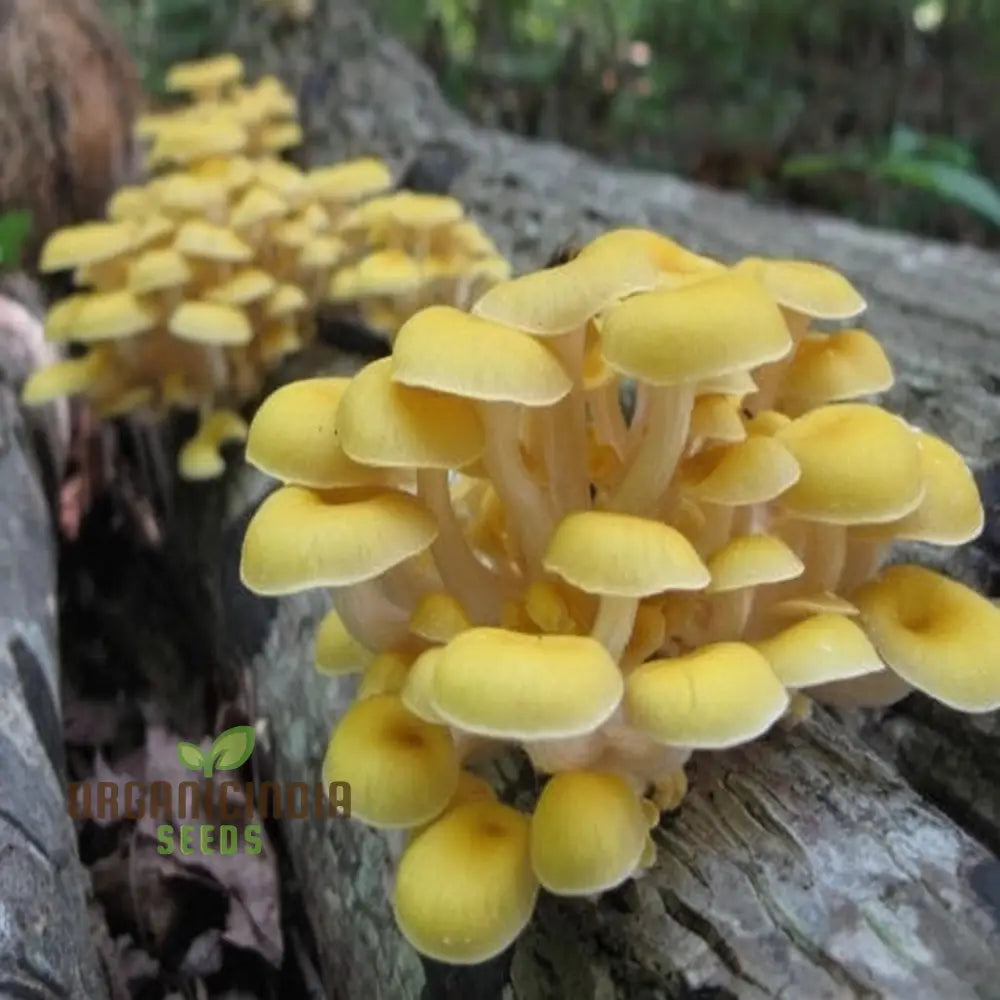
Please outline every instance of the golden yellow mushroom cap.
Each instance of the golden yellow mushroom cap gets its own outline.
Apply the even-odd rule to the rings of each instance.
[[[531,819],[531,859],[533,869],[542,887],[560,896],[587,895],[613,889],[635,872],[644,850],[649,823],[639,795],[623,777],[612,772],[580,770],[557,773],[546,783]]]
[[[357,694],[358,700],[382,694],[399,694],[403,688],[414,657],[397,651],[386,651],[378,654],[366,665]]]
[[[368,650],[350,634],[336,609],[331,609],[322,619],[317,630],[314,649],[314,665],[321,674],[336,675],[362,672],[373,657],[372,653]]]
[[[180,339],[197,343],[235,346],[244,345],[251,342],[253,331],[246,313],[234,307],[212,302],[190,301],[183,303],[174,310],[169,319],[168,328],[172,334]]]
[[[275,595],[305,590],[315,586],[346,586],[373,578],[426,549],[435,539],[438,531],[435,519],[413,496],[395,491],[378,492],[356,499],[335,494],[327,494],[291,484],[278,489],[263,502],[250,521],[243,544],[240,572],[242,582],[257,593]]]
[[[965,586],[917,565],[894,565],[851,595],[860,611],[862,624],[885,663],[905,681],[941,702],[960,711],[985,712],[1000,707],[1000,608]]]
[[[448,722],[470,732],[513,739],[541,739],[578,735],[592,731],[610,717],[622,699],[623,681],[617,665],[600,643],[587,636],[559,635],[532,635],[495,628],[479,627],[462,632],[443,648],[434,668],[433,707]]]
[[[351,202],[383,192],[392,185],[392,175],[386,164],[376,158],[359,158],[338,164],[314,169],[307,174],[307,183],[312,194],[324,202]]]
[[[437,305],[423,309],[404,323],[395,337],[392,359],[393,379],[401,384],[449,393],[486,402],[515,402],[527,406],[548,406],[562,399],[571,390],[571,379],[552,353],[536,340],[521,331],[470,315],[450,306]]]
[[[222,54],[207,59],[178,63],[171,67],[166,74],[165,85],[167,90],[173,92],[192,92],[221,87],[239,82],[243,78],[244,72],[243,62],[234,54]]]
[[[72,318],[67,322],[69,339],[83,343],[92,343],[129,337],[152,330],[157,322],[156,313],[128,290],[84,294],[72,307]],[[47,331],[51,339],[56,339],[50,326]]]
[[[960,453],[940,438],[925,432],[915,431],[924,486],[924,494],[918,506],[900,520],[887,523],[866,530],[875,536],[898,538],[944,545],[960,545],[979,537],[984,525],[984,511],[975,479]]]
[[[417,603],[410,618],[409,627],[413,634],[430,642],[445,643],[472,625],[459,601],[451,594],[441,591],[424,594]]]
[[[557,525],[543,559],[543,566],[576,587],[589,593],[639,598],[669,590],[695,590],[704,588],[710,581],[709,572],[687,538],[674,528],[660,522],[635,516],[604,511],[584,511],[569,514]]]
[[[481,799],[450,810],[412,840],[401,857],[396,877],[394,907],[397,923],[408,942],[421,954],[454,965],[479,964],[502,952],[516,939],[531,918],[539,887],[530,865],[528,817],[501,803]]]
[[[421,653],[413,663],[400,693],[401,698],[406,707],[416,715],[426,721],[442,725],[445,721],[434,705],[434,677],[441,653],[441,647],[435,646]]]
[[[767,731],[789,706],[787,692],[762,654],[745,643],[714,643],[680,657],[650,661],[636,668],[627,678],[625,694],[626,715],[631,724],[657,741],[668,745],[698,749],[722,749],[749,741]]]
[[[717,443],[734,443],[744,440],[748,435],[740,413],[738,396],[719,394],[705,394],[697,398],[692,409],[689,436],[693,440],[705,440]]]
[[[356,374],[344,390],[337,413],[337,429],[344,452],[355,461],[375,466],[449,469],[467,465],[480,457],[486,444],[483,425],[473,403],[460,397],[408,386],[393,380],[394,362],[392,357],[371,362]]]
[[[890,362],[878,341],[863,329],[850,329],[831,334],[807,335],[797,346],[793,357],[783,376],[777,400],[782,409],[799,412],[814,406],[850,399],[883,391],[891,387],[894,379]]]
[[[902,420],[876,406],[857,403],[838,403],[812,410],[776,432],[773,438],[793,454],[801,469],[799,480],[781,495],[780,504],[788,511],[803,518],[846,525],[883,522],[897,520],[916,508],[924,493],[919,447],[915,435]]]
[[[682,490],[692,499],[727,506],[735,506],[768,502],[786,493],[800,478],[800,468],[793,453],[780,442],[762,435],[752,435],[737,443],[706,448],[681,464],[678,469],[678,481]]]
[[[678,385],[720,376],[783,358],[792,348],[792,340],[777,304],[756,282],[729,270],[689,285],[637,294],[613,306],[603,314],[601,331],[603,350],[608,363],[620,373],[658,385]]]
[[[797,688],[850,679],[883,671],[884,665],[863,630],[851,619],[841,615],[826,613],[811,616],[788,627],[769,638],[753,643],[754,647],[765,656],[778,678],[786,687]]]
[[[866,309],[866,302],[846,278],[828,266],[809,261],[754,258],[748,258],[738,264],[736,269],[754,275],[780,305],[810,317],[821,319],[852,319]]]
[[[442,812],[458,787],[459,763],[451,735],[446,728],[429,724],[410,713],[395,694],[383,693],[354,702],[334,729],[324,758],[322,772],[324,785],[342,781],[350,784],[352,816],[377,827],[404,828],[427,822]]]
[[[233,228],[242,229],[270,220],[284,217],[289,209],[288,204],[272,189],[261,184],[254,184],[245,191],[230,213],[229,223]]]
[[[202,293],[204,300],[230,306],[245,306],[264,298],[272,293],[277,283],[275,278],[266,271],[255,267],[242,267],[230,277]]]
[[[734,590],[793,579],[801,575],[804,570],[804,564],[785,542],[775,536],[766,534],[736,535],[708,558],[707,565],[711,575],[711,582],[707,588],[707,593],[724,593]]]
[[[49,236],[42,248],[38,268],[44,274],[108,260],[127,252],[131,248],[134,236],[134,228],[127,222],[87,222],[78,225],[57,230]]]
[[[128,283],[129,290],[138,295],[184,286],[192,277],[192,270],[183,255],[171,248],[148,250],[129,264]]]
[[[319,488],[390,485],[392,475],[384,470],[359,465],[343,452],[336,426],[339,406],[350,379],[342,377],[317,377],[292,382],[278,388],[265,399],[255,414],[250,426],[246,452],[247,461],[265,473],[285,482]]]
[[[64,396],[74,395],[85,392],[93,386],[107,368],[107,357],[92,349],[82,357],[59,361],[34,371],[24,384],[21,395],[22,400],[28,405],[39,405]]]
[[[184,223],[177,232],[174,247],[187,256],[204,258],[215,261],[235,263],[245,263],[253,257],[253,252],[250,246],[241,240],[231,229],[198,219],[193,219]]]

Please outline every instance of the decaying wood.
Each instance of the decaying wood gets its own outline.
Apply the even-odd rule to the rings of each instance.
[[[89,880],[78,858],[73,827],[67,812],[60,710],[55,577],[56,548],[52,509],[46,494],[66,440],[65,408],[55,407],[27,422],[18,405],[18,388],[26,373],[43,359],[45,350],[39,322],[13,300],[0,296],[0,996],[61,1000],[101,1000],[107,993],[91,935],[88,910]]]
[[[793,733],[780,732],[746,750],[696,758],[690,798],[659,830],[660,862],[652,874],[594,904],[543,898],[532,926],[510,955],[486,968],[449,974],[419,962],[393,928],[388,901],[394,844],[354,822],[290,822],[285,824],[331,990],[344,997],[509,996],[518,998],[711,996],[718,997],[967,997],[1000,995],[999,862],[972,835],[996,846],[1000,838],[995,719],[964,720],[915,698],[887,716],[866,717],[867,745],[857,732],[860,723],[823,714]],[[727,260],[754,253],[822,259],[846,272],[870,300],[867,321],[893,357],[899,380],[886,401],[894,410],[955,443],[979,470],[1000,460],[1000,354],[995,337],[1000,307],[1000,261],[991,255],[751,202],[660,175],[607,168],[571,151],[475,128],[446,106],[432,81],[399,44],[379,36],[362,10],[348,0],[326,0],[300,29],[247,15],[234,24],[232,42],[256,72],[274,72],[297,89],[308,136],[306,163],[374,153],[426,179],[443,178],[519,266],[537,266],[559,245],[617,225],[647,225]],[[236,575],[239,538],[264,482],[244,470],[228,488],[223,533],[203,551],[218,553],[212,572],[228,650],[255,684],[258,710],[267,721],[276,773],[284,779],[316,776],[330,727],[350,700],[350,683],[319,679],[310,668],[312,632],[326,602],[317,595],[267,602],[241,592]],[[934,808],[917,790],[950,810],[950,819]],[[907,781],[885,762],[898,757]]]

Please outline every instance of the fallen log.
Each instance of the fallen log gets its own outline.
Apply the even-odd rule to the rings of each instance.
[[[57,548],[52,496],[67,439],[67,415],[65,405],[27,418],[19,406],[18,392],[25,375],[47,355],[39,322],[22,305],[0,292],[0,996],[49,1000],[101,1000],[108,992],[91,929],[90,880],[79,860],[73,826],[67,808],[60,703],[60,678],[57,633],[56,557]]]
[[[504,960],[477,970],[447,971],[418,961],[393,928],[388,900],[395,843],[352,822],[288,821],[285,830],[317,939],[328,990],[347,997],[494,996],[698,996],[969,997],[996,994],[998,947],[995,859],[966,829],[961,808],[946,817],[920,796],[922,774],[965,797],[997,798],[996,784],[954,782],[970,765],[956,750],[964,735],[939,744],[948,754],[907,768],[908,784],[845,723],[823,714],[793,733],[781,733],[737,753],[697,758],[689,800],[658,832],[661,860],[652,874],[594,904],[544,899],[529,931]],[[539,264],[561,243],[621,224],[650,225],[708,253],[730,259],[752,252],[822,259],[846,271],[870,300],[868,321],[890,352],[899,376],[888,403],[910,419],[954,442],[979,469],[999,459],[1000,360],[990,324],[1000,297],[1000,273],[995,256],[754,203],[744,197],[708,191],[669,177],[606,167],[562,147],[527,142],[472,126],[446,106],[427,73],[396,43],[378,36],[365,12],[347,0],[328,0],[300,28],[262,14],[236,16],[230,41],[256,71],[274,72],[298,90],[309,141],[306,156],[312,163],[371,152],[413,172],[415,154],[452,177],[452,190],[519,265]],[[278,779],[314,779],[330,728],[350,700],[349,684],[319,678],[310,669],[312,633],[326,602],[318,596],[266,602],[241,591],[236,573],[239,544],[249,514],[267,485],[244,470],[217,497],[225,512],[199,535],[225,659],[251,678]],[[984,809],[972,832],[984,841],[996,836],[997,812]],[[886,759],[899,755],[903,742],[877,727],[874,741]],[[956,735],[981,724],[954,719]]]

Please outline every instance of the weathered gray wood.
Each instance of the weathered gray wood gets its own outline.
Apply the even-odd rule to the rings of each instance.
[[[1000,995],[1000,960],[995,903],[986,902],[995,859],[879,761],[848,728],[824,716],[793,735],[780,734],[742,752],[697,760],[693,794],[660,836],[662,862],[648,878],[594,905],[546,900],[512,958],[508,996],[678,997],[703,987],[707,997],[966,997]],[[446,106],[429,77],[397,43],[379,37],[359,4],[329,0],[299,29],[247,15],[236,18],[231,40],[253,69],[277,73],[300,93],[312,162],[377,152],[401,167],[425,149],[421,165],[456,174],[453,189],[519,265],[539,265],[557,245],[620,224],[653,226],[704,252],[730,259],[754,253],[823,259],[844,270],[870,299],[869,323],[893,356],[900,380],[887,399],[894,409],[954,442],[978,467],[1000,459],[1000,349],[994,334],[1000,315],[1000,271],[997,256],[863,228],[699,188],[674,178],[604,167],[572,151],[476,129]],[[384,839],[354,824],[289,823],[287,831],[330,985],[339,996],[419,996],[425,974],[393,928],[387,904],[391,853]],[[220,606],[257,691],[258,710],[268,719],[275,765],[281,777],[316,775],[329,729],[350,695],[342,683],[321,680],[310,671],[311,635],[323,603],[318,597],[264,603],[233,591],[239,535],[259,482],[244,474],[228,496]],[[917,788],[930,773],[947,789],[968,766],[958,751],[970,726],[951,715],[950,736],[907,772]],[[985,800],[977,836],[996,827],[997,785],[979,777],[959,793],[964,801]],[[478,980],[456,976],[447,987],[449,996],[494,995]],[[888,758],[901,753],[905,741],[878,731],[877,745]],[[895,713],[911,740],[925,738],[913,716]],[[446,995],[436,976],[430,995]]]
[[[17,396],[21,380],[45,353],[40,326],[21,306],[0,294],[0,996],[37,998],[41,1000],[98,1000],[108,994],[90,932],[89,879],[78,858],[73,827],[67,811],[60,712],[55,564],[56,546],[52,510],[44,488],[40,460],[57,465],[65,439],[66,409],[56,407],[28,423],[20,409]]]

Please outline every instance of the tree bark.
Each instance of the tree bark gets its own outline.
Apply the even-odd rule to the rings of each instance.
[[[315,931],[329,990],[345,997],[619,997],[975,997],[1000,995],[1000,864],[981,841],[1000,842],[995,718],[968,720],[914,698],[888,716],[819,716],[793,733],[780,732],[740,752],[696,757],[690,798],[659,830],[660,862],[649,875],[593,904],[543,898],[530,929],[504,959],[477,970],[448,971],[418,960],[393,927],[389,904],[395,842],[352,822],[288,821],[285,829]],[[845,271],[869,299],[868,321],[893,358],[899,380],[887,397],[889,407],[956,444],[980,470],[1000,460],[1000,356],[994,338],[1000,277],[997,257],[708,191],[670,177],[606,167],[567,149],[475,128],[446,106],[428,75],[398,44],[377,34],[364,10],[347,0],[329,0],[300,28],[259,12],[236,15],[230,42],[257,72],[273,72],[297,89],[308,136],[305,161],[318,163],[354,155],[381,154],[402,170],[443,177],[518,266],[538,266],[558,245],[618,225],[648,225],[725,260],[756,253],[821,259]],[[268,602],[242,592],[236,572],[242,529],[267,484],[244,469],[226,486],[221,514],[204,549],[228,659],[252,679],[279,779],[314,780],[331,726],[350,701],[352,683],[319,678],[311,669],[313,631],[326,603],[318,594]],[[947,818],[921,795],[927,794],[949,811]],[[885,761],[899,760],[904,778]]]
[[[51,496],[66,439],[66,407],[54,407],[28,420],[19,408],[18,391],[27,372],[43,360],[46,351],[39,322],[21,306],[0,292],[0,996],[49,1000],[100,1000],[108,994],[90,929],[90,881],[78,857],[73,827],[68,813],[64,771],[57,636],[56,545]]]

